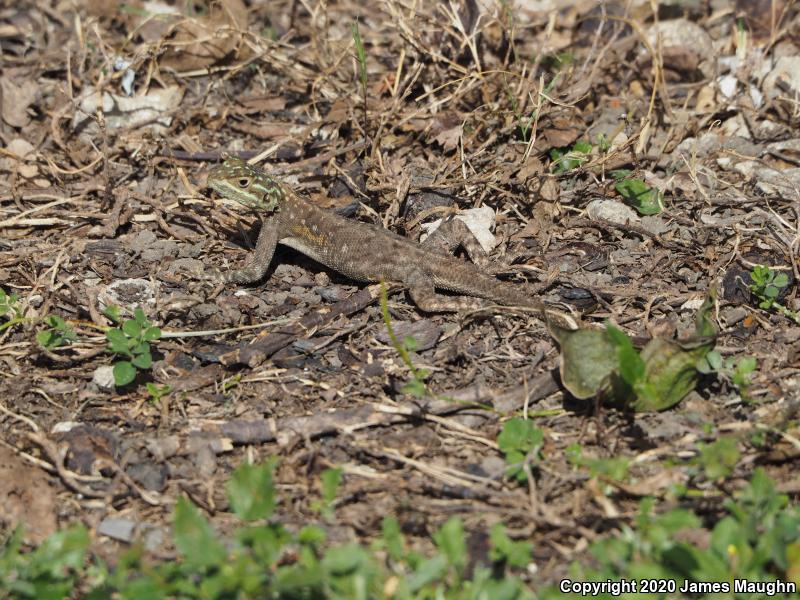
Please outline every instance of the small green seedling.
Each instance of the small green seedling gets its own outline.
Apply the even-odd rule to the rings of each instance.
[[[388,308],[388,299],[386,287],[381,284],[380,307],[385,326],[392,345],[399,354],[401,359],[411,373],[411,378],[402,389],[403,393],[406,393],[418,398],[422,398],[430,395],[424,380],[428,377],[429,373],[426,369],[420,369],[415,366],[411,358],[411,352],[415,351],[417,347],[417,340],[411,336],[407,336],[401,341],[394,332]]]
[[[56,315],[49,315],[43,319],[48,328],[40,331],[36,335],[37,344],[48,350],[60,347],[66,344],[77,340],[77,334],[73,328],[60,317]]]
[[[789,284],[789,277],[784,273],[774,271],[770,267],[762,265],[755,265],[750,273],[752,283],[748,286],[750,290],[759,300],[759,308],[766,310],[773,308],[786,317],[794,321],[795,323],[800,324],[800,313],[793,311],[776,300],[781,293]]]
[[[366,95],[367,81],[366,50],[359,32],[358,20],[350,25],[356,51],[356,55],[359,66],[359,76],[363,94]]]
[[[19,305],[19,298],[17,294],[8,294],[0,287],[0,317],[7,315],[9,319],[7,322],[0,324],[0,332],[1,332],[27,320],[23,315],[23,310]]]
[[[588,458],[583,456],[583,449],[580,444],[574,443],[567,447],[565,453],[568,461],[577,468],[583,468],[588,469],[590,476],[594,478],[601,477],[618,482],[623,482],[627,479],[632,460],[630,458],[622,456],[606,458]],[[607,491],[611,492],[610,486]]]
[[[146,382],[145,386],[148,393],[153,404],[159,404],[164,396],[168,395],[171,391],[171,386],[167,385],[159,386],[151,382]]]
[[[701,373],[706,374],[715,373],[719,376],[729,379],[739,392],[743,400],[750,401],[749,388],[752,383],[752,375],[755,371],[757,366],[756,358],[751,356],[723,358],[718,351],[712,350],[705,357],[701,357],[697,363],[697,370]]]
[[[523,113],[517,100],[516,96],[508,84],[504,74],[502,82],[504,90],[508,99],[511,104],[512,110],[516,119],[520,135],[522,141],[527,144],[529,140],[529,134],[533,122],[536,116],[535,110],[527,118]]]
[[[615,185],[616,191],[621,195],[625,202],[634,208],[642,215],[653,215],[662,212],[663,208],[663,196],[659,190],[648,185],[641,179],[630,177],[631,171],[624,169],[611,171],[610,175],[618,182]]]
[[[489,554],[490,559],[494,562],[503,562],[512,567],[519,568],[525,568],[531,561],[531,554],[533,546],[530,542],[522,541],[515,541],[510,538],[506,532],[505,526],[501,523],[496,523],[491,527],[490,534],[490,538],[491,546]]]
[[[576,141],[571,148],[554,148],[550,150],[550,157],[553,162],[552,167],[553,172],[558,173],[565,173],[579,167],[590,159],[590,155],[592,150],[592,144],[586,141]]]
[[[527,482],[527,472],[525,468],[526,461],[540,459],[540,451],[544,442],[544,434],[542,430],[534,425],[532,421],[520,418],[514,418],[507,421],[497,439],[497,443],[500,449],[504,454],[508,465],[507,476],[515,478],[520,482]]]
[[[0,287],[0,317],[13,312],[13,318],[21,318],[22,312],[18,304],[19,300],[18,295],[14,293],[8,294]]]
[[[331,520],[333,516],[333,502],[335,501],[337,493],[342,481],[342,468],[330,468],[324,470],[321,474],[321,484],[322,498],[312,503],[312,509],[319,513],[327,520]]]
[[[700,454],[698,460],[704,472],[707,479],[711,481],[716,481],[724,479],[730,476],[739,460],[741,456],[738,446],[737,440],[732,437],[722,437],[717,440],[708,444],[699,443]]]
[[[119,325],[121,321],[121,327],[109,329],[106,333],[108,344],[107,351],[125,359],[115,363],[113,369],[114,378],[116,386],[123,386],[132,382],[135,378],[137,370],[149,370],[152,365],[150,342],[159,339],[161,335],[161,330],[153,325],[146,317],[142,309],[138,306],[134,312],[134,318],[122,321],[115,307],[110,307],[104,313]]]

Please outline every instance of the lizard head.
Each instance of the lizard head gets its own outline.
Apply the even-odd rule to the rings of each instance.
[[[249,209],[261,212],[273,212],[277,210],[284,197],[284,192],[281,184],[257,168],[238,158],[230,157],[220,165],[212,169],[208,176],[208,185],[224,197],[235,201]]]

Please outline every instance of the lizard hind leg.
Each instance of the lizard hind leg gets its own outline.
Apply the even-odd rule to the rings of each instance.
[[[478,298],[459,296],[448,296],[436,293],[433,280],[420,272],[408,282],[409,292],[411,298],[418,308],[424,312],[456,312],[480,309],[485,305],[485,301]]]
[[[426,248],[442,254],[452,254],[459,246],[465,250],[473,263],[482,268],[488,267],[490,262],[488,255],[472,232],[462,220],[452,217],[444,221],[421,245]]]

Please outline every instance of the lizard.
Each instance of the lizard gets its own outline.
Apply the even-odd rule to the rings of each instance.
[[[447,220],[421,244],[379,226],[349,219],[318,207],[298,195],[286,184],[238,158],[231,157],[209,171],[207,185],[225,198],[232,200],[261,217],[262,225],[253,255],[243,268],[224,274],[226,282],[249,284],[258,281],[266,274],[278,243],[294,249],[342,275],[359,282],[398,282],[407,287],[412,300],[423,312],[444,312],[483,308],[487,301],[507,306],[524,307],[542,313],[554,311],[513,284],[486,274],[475,266],[450,254],[460,244],[476,265],[484,265],[489,259],[465,224],[457,219]],[[436,288],[462,295],[448,296],[436,293]]]

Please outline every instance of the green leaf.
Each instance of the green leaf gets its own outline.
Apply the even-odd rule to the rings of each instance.
[[[490,530],[490,539],[492,546],[490,553],[490,558],[494,561],[505,560],[511,567],[522,568],[526,567],[531,561],[532,544],[528,542],[515,542],[509,538],[502,523],[495,523]]]
[[[423,398],[427,396],[427,389],[423,381],[418,378],[412,378],[400,389],[404,394],[408,394],[418,398]]]
[[[641,357],[647,367],[643,379],[646,385],[637,387],[637,397],[632,406],[637,412],[665,410],[675,405],[696,386],[697,378],[697,360],[708,352],[709,346],[703,346],[690,350],[685,350],[675,343],[657,338],[650,341],[641,352]],[[713,341],[709,344],[713,347]]]
[[[321,473],[322,495],[323,501],[326,505],[330,505],[335,500],[337,492],[342,480],[342,468],[330,468],[325,470]]]
[[[700,444],[700,460],[706,476],[710,480],[715,481],[729,476],[740,459],[740,453],[738,449],[738,443],[733,437],[723,437],[710,444]]]
[[[64,577],[66,570],[77,570],[82,567],[90,541],[87,530],[81,525],[77,525],[50,535],[34,553],[33,560],[43,571],[49,573],[52,578]]]
[[[386,516],[382,522],[382,538],[389,556],[395,561],[401,561],[404,556],[404,539],[398,522],[393,516]]]
[[[153,341],[161,338],[162,333],[159,327],[149,327],[144,330],[143,341]]]
[[[558,173],[564,173],[576,168],[585,162],[589,160],[589,154],[591,153],[592,147],[590,143],[586,141],[578,141],[569,149],[564,148],[560,149],[552,148],[549,154],[553,162],[554,171]]]
[[[321,527],[314,525],[307,525],[302,528],[298,534],[298,541],[299,543],[315,547],[324,543],[327,537],[326,531]]]
[[[49,315],[46,319],[46,323],[51,327],[62,330],[67,328],[67,324],[60,316],[56,315]]]
[[[150,354],[150,349],[151,351],[150,345],[146,342],[143,342],[136,344],[130,349],[133,354]]]
[[[418,343],[416,339],[412,336],[405,336],[402,341],[403,344],[408,351],[412,352],[416,351],[418,347]]]
[[[114,364],[113,369],[113,374],[116,386],[121,387],[129,384],[136,378],[136,370],[130,362],[126,361],[121,361]]]
[[[704,358],[706,360],[711,372],[719,371],[722,368],[723,360],[721,355],[718,351],[715,350],[708,352]]]
[[[466,564],[466,544],[463,523],[458,517],[451,517],[438,531],[433,534],[433,538],[437,546],[447,558],[449,564],[460,571]]]
[[[39,345],[48,349],[52,348],[57,346],[56,340],[58,339],[57,335],[54,332],[46,330],[37,332],[36,336],[36,340]]]
[[[510,467],[507,472],[508,477],[515,477],[518,481],[523,482],[527,480],[527,475],[523,463],[530,454],[534,458],[538,458],[538,452],[543,445],[544,437],[543,431],[534,425],[532,421],[514,417],[505,423],[503,429],[497,439],[498,446],[505,455],[506,462]]]
[[[421,563],[417,569],[412,574],[407,577],[406,581],[408,588],[411,593],[415,593],[425,586],[439,579],[445,574],[448,564],[447,558],[443,554],[438,554],[431,558]]]
[[[789,279],[787,274],[781,272],[775,275],[774,279],[772,280],[772,284],[778,288],[782,288],[786,287],[789,283]]]
[[[571,330],[562,327],[553,320],[548,319],[547,324],[549,331],[559,344],[561,352],[560,357],[560,373],[562,382],[569,392],[577,399],[587,399],[595,396],[602,391],[610,389],[614,381],[618,363],[616,348],[605,330],[590,328]]]
[[[269,518],[272,514],[275,506],[275,491],[273,481],[273,473],[278,461],[274,456],[261,465],[256,465],[244,463],[235,470],[227,486],[228,496],[233,510],[242,520],[250,521]]]
[[[627,203],[633,207],[642,215],[652,215],[660,213],[663,208],[661,202],[661,194],[657,189],[649,187],[643,180],[637,179],[626,179],[615,184],[615,188]]]
[[[130,347],[130,339],[119,329],[113,328],[106,331],[106,338],[109,343],[109,346],[112,352],[129,356],[131,356]]]
[[[645,364],[637,351],[634,347],[630,338],[621,330],[616,327],[611,323],[607,322],[606,326],[609,338],[616,347],[617,351],[618,366],[619,372],[625,382],[633,387],[643,378],[645,371]]]
[[[194,505],[186,498],[181,495],[176,504],[174,514],[174,542],[179,553],[184,559],[189,568],[201,570],[221,566],[226,556],[226,551],[217,538],[211,526]]]
[[[109,305],[104,309],[103,314],[110,319],[113,323],[117,324],[121,321],[120,308],[114,305]]]
[[[141,325],[134,320],[126,320],[122,326],[122,330],[124,334],[131,338],[134,338],[138,337],[142,330]]]
[[[703,342],[705,338],[715,337],[718,333],[718,328],[715,321],[713,312],[716,302],[717,290],[712,285],[703,303],[698,311],[695,322],[695,337],[699,343]]]
[[[138,324],[140,329],[146,328],[149,324],[145,314],[141,307],[137,307],[134,311],[134,321]]]
[[[364,549],[356,543],[353,543],[330,549],[326,553],[323,559],[323,566],[335,576],[340,576],[349,574],[354,572],[366,565],[369,561],[368,557]]]
[[[748,374],[754,372],[757,366],[757,358],[750,356],[741,357],[736,364],[736,371],[743,374]]]
[[[616,169],[618,170],[613,170],[609,173],[612,178],[616,180],[621,180],[631,175],[632,171],[628,169]]]
[[[505,422],[502,430],[497,439],[499,449],[505,453],[517,450],[525,454],[541,448],[544,438],[544,434],[542,430],[534,425],[532,421],[520,418],[513,418]]]
[[[132,359],[131,363],[137,368],[141,370],[149,370],[152,366],[152,357],[148,352],[143,354],[138,354]]]

